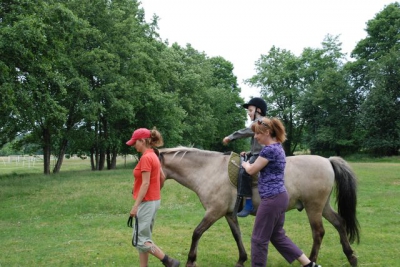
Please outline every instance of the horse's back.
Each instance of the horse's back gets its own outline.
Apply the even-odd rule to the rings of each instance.
[[[325,204],[333,188],[334,182],[334,172],[329,159],[320,156],[312,155],[300,155],[298,156],[291,156],[286,158],[285,179],[285,183],[290,199],[289,209],[295,208],[299,208],[299,206],[310,204],[313,202]]]

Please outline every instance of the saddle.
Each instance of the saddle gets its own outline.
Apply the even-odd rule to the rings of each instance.
[[[240,166],[240,155],[234,152],[233,151],[230,155],[230,157],[228,167],[228,174],[230,183],[236,188],[237,188],[238,182],[238,178]],[[258,173],[252,176],[252,187],[257,187],[258,183]]]

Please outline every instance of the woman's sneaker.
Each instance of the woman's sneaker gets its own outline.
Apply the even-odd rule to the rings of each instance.
[[[163,263],[165,265],[163,266],[170,267],[179,267],[180,263],[178,260],[172,258],[168,258],[167,262]]]
[[[322,267],[322,266],[317,264],[314,262],[310,262],[309,264],[302,266],[305,267]]]

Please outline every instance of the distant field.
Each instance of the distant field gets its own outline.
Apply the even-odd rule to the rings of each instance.
[[[40,156],[18,155],[14,155],[12,156],[6,156],[0,157],[0,174],[19,173],[43,173],[43,158]],[[65,171],[78,170],[91,170],[90,162],[90,158],[82,159],[76,156],[69,158],[64,158],[62,167],[61,172]],[[134,156],[130,155],[126,155],[126,161],[124,156],[118,156],[117,161],[118,165],[124,166],[127,161],[131,161],[134,160]],[[56,158],[52,157],[51,162],[51,171],[56,163]]]
[[[41,174],[42,168],[41,164],[30,165],[15,163],[10,164],[0,161],[0,266],[138,266],[138,255],[131,245],[131,229],[125,226],[132,203],[131,195],[133,158],[127,158],[126,167],[122,156],[118,161],[118,170],[90,171],[90,160],[66,159],[60,174],[45,176]],[[352,246],[359,258],[359,266],[400,266],[400,227],[400,161],[392,162],[350,162],[359,179],[358,216],[361,226],[361,244]],[[154,230],[154,241],[170,255],[181,260],[183,267],[186,261],[191,239],[192,232],[203,217],[204,211],[196,195],[191,191],[173,181],[167,181],[162,192],[162,202]],[[197,263],[199,267],[218,267],[233,266],[238,258],[236,246],[226,221],[222,219],[209,229],[200,240]],[[349,266],[341,248],[336,230],[325,221],[326,232],[320,253],[319,262],[324,266]],[[311,248],[311,232],[304,212],[291,211],[287,213],[286,230],[288,235],[308,254]],[[250,238],[254,217],[239,218],[246,250],[250,256]],[[268,267],[289,266],[271,245]],[[149,266],[161,266],[158,260],[151,258]],[[251,266],[249,260],[245,266]],[[292,266],[299,266],[296,261]]]

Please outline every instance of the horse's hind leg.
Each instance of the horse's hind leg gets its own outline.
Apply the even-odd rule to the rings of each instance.
[[[306,209],[312,231],[313,244],[309,258],[311,261],[316,262],[318,257],[319,252],[325,232],[323,225],[322,218],[322,216],[320,212],[315,212],[313,213]]]
[[[334,211],[330,205],[327,205],[324,209],[323,213],[323,217],[327,219],[335,228],[338,232],[340,237],[340,241],[342,246],[343,251],[347,258],[351,266],[357,266],[357,258],[354,254],[354,252],[351,247],[349,242],[345,228],[344,221],[340,216],[339,214]]]
[[[232,216],[232,214],[229,214],[225,216],[225,217],[230,227],[233,236],[236,242],[239,252],[239,257],[238,262],[237,262],[235,267],[242,267],[244,266],[244,262],[247,261],[247,254],[243,245],[240,229],[237,218],[236,216]]]

